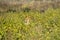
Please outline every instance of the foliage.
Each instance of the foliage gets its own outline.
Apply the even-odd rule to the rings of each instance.
[[[34,11],[24,12],[20,11],[22,12],[18,12],[12,13],[14,12],[6,13],[2,14],[4,13],[0,14],[0,40],[60,40],[60,9],[54,9],[56,10],[52,9],[47,9],[49,10],[45,11],[45,13],[41,13],[36,11],[32,12]],[[28,24],[25,23],[29,22],[28,23]]]

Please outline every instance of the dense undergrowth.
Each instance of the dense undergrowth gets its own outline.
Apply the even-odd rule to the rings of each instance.
[[[47,9],[49,10],[45,11],[45,13],[34,12],[30,11],[31,12],[16,12],[12,13],[14,12],[4,13],[5,14],[1,13],[0,16],[0,40],[60,40],[60,9]]]

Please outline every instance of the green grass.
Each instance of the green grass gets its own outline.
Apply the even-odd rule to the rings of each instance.
[[[56,10],[52,9],[48,9],[45,13],[33,12],[32,11],[28,12],[19,12],[19,13],[17,12],[13,13],[14,12],[7,13],[2,14],[4,13],[0,14],[0,40],[60,40],[60,9],[54,9]],[[29,21],[28,22],[28,20],[29,20]]]

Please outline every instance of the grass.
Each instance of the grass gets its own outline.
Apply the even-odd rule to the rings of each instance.
[[[41,13],[36,11],[37,12],[31,12],[33,11],[27,12],[18,12],[20,13],[16,12],[14,13],[12,12],[6,13],[2,14],[4,13],[0,14],[0,40],[60,40],[60,9],[47,9],[49,10],[45,11],[45,13]]]

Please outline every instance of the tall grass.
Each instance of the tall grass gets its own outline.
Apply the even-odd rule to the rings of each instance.
[[[0,40],[60,40],[60,9],[54,9],[56,10],[52,9],[47,9],[49,10],[45,11],[45,13],[40,13],[36,11],[35,12],[29,11],[31,12],[18,12],[20,13],[16,12],[14,13],[12,12],[8,13],[0,14]]]

